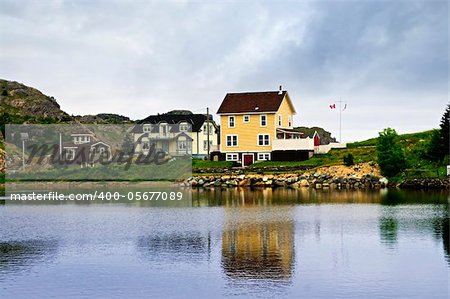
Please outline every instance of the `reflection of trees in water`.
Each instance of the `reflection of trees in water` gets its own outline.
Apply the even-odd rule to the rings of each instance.
[[[449,217],[450,215],[449,208],[447,205],[445,212],[445,214],[441,217],[436,217],[433,221],[433,228],[434,234],[437,239],[442,239],[443,246],[445,257],[449,265],[450,265],[450,224]]]
[[[187,232],[185,233],[165,233],[152,235],[150,236],[140,237],[137,242],[137,248],[144,254],[146,259],[150,260],[165,261],[174,261],[193,262],[209,258],[210,254],[211,239],[209,234],[203,235],[198,232]]]
[[[379,224],[380,236],[382,243],[389,245],[387,246],[392,246],[396,245],[398,236],[398,220],[394,217],[386,216],[380,217]]]
[[[428,203],[433,204],[447,204],[448,191],[444,190],[413,190],[391,189],[385,189],[381,194],[381,199],[380,203],[384,205],[410,204],[424,204]]]
[[[28,240],[24,241],[14,241],[0,242],[0,279],[3,279],[5,274],[15,273],[19,271],[24,271],[30,268],[35,264],[45,262],[54,257],[58,247],[58,242],[54,240]]]
[[[389,199],[391,205],[382,207],[381,214],[379,220],[379,229],[381,242],[393,248],[397,243],[399,236],[399,230],[407,231],[421,234],[422,235],[428,235],[432,234],[437,240],[442,240],[444,252],[447,261],[450,265],[450,239],[449,208],[448,204],[441,204],[421,206],[423,205],[409,206],[411,209],[403,209],[404,205],[398,205],[394,204],[405,200],[401,198],[409,193],[399,192],[393,192]]]
[[[317,204],[324,203],[380,203],[384,205],[391,205],[411,203],[447,203],[447,193],[443,191],[413,191],[392,189],[370,190],[333,190],[329,189],[317,190],[313,188],[301,188],[297,189],[289,188],[246,188],[230,188],[194,189],[192,195],[192,201],[194,206],[234,206],[257,205],[261,206],[270,205],[282,205],[305,204],[313,203]]]
[[[450,232],[449,215],[446,216],[443,222],[443,226],[441,231],[442,235],[443,245],[445,252],[447,261],[450,265]]]

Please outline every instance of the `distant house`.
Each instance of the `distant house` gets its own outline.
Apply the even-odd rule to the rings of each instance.
[[[66,162],[69,164],[74,164],[82,166],[80,167],[89,166],[93,166],[95,162],[101,160],[106,161],[111,159],[111,147],[106,143],[96,138],[94,134],[90,132],[86,131],[79,131],[81,132],[73,133],[70,135],[72,139],[70,142],[62,142],[61,160]]]
[[[221,119],[220,144],[220,158],[229,161],[239,161],[245,166],[258,161],[306,160],[314,155],[314,138],[304,138],[303,133],[294,128],[294,117],[296,111],[289,94],[280,87],[280,91],[233,93],[227,94],[217,112]]]
[[[202,158],[208,156],[208,151],[210,152],[218,149],[218,127],[210,115],[208,122],[207,116],[203,114],[165,114],[161,115],[152,115],[139,122],[132,130],[135,144],[135,154],[146,153],[153,147],[156,150],[161,150],[172,156],[180,156],[190,154],[195,157]]]

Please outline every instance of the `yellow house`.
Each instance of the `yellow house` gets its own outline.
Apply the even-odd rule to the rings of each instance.
[[[235,93],[227,93],[217,113],[220,117],[220,151],[224,160],[240,162],[245,166],[258,161],[273,160],[277,161],[288,160],[304,160],[310,158],[314,151],[314,141],[310,138],[302,138],[302,133],[294,129],[294,117],[296,111],[288,92],[280,89],[279,91]]]

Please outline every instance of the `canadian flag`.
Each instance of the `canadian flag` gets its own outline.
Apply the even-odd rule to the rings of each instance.
[[[336,109],[336,104],[331,104],[333,105],[329,105],[330,109]]]

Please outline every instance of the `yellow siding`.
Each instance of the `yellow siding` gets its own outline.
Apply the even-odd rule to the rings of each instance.
[[[221,115],[221,151],[226,152],[242,152],[246,151],[261,152],[267,152],[272,150],[272,141],[275,136],[275,113],[267,114],[267,126],[263,127],[260,126],[260,114],[250,114],[250,122],[246,123],[243,122],[243,114],[235,115],[235,128],[229,128],[228,123],[228,119],[229,115]],[[228,147],[226,144],[226,136],[232,134],[238,135],[238,147]],[[270,146],[258,146],[258,134],[270,134]]]
[[[289,96],[285,97],[280,106],[278,112],[277,110],[276,119],[276,126],[278,127],[289,128],[288,123],[288,119],[290,115],[292,119],[292,126],[293,124],[293,118],[294,112],[287,98]],[[278,126],[278,118],[280,114],[282,117],[282,125],[280,126]]]

